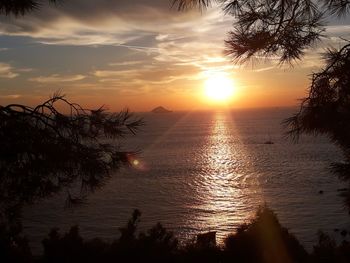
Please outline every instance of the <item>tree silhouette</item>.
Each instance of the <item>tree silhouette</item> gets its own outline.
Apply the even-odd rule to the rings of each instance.
[[[312,80],[308,97],[303,98],[299,111],[293,116],[284,121],[290,135],[297,140],[302,133],[313,134],[313,135],[322,134],[327,136],[337,145],[342,149],[346,162],[333,164],[333,171],[340,176],[342,180],[350,181],[350,43],[339,50],[329,49],[327,54],[325,54],[326,66],[320,72],[312,74]],[[342,195],[345,199],[345,203],[350,211],[350,187],[346,191],[342,191]]]
[[[280,63],[291,63],[295,60],[302,59],[306,48],[310,47],[321,39],[326,25],[325,21],[331,18],[342,17],[348,15],[350,11],[350,1],[346,0],[250,0],[174,0],[172,4],[177,5],[179,10],[196,7],[209,7],[213,2],[221,4],[226,13],[235,17],[234,27],[226,41],[226,53],[236,63],[242,63],[253,57],[265,57],[278,56]],[[318,72],[312,74],[307,98],[302,99],[299,111],[293,116],[284,121],[286,127],[290,136],[297,140],[301,134],[305,133],[315,135],[324,134],[343,149],[346,163],[334,165],[335,170],[343,179],[350,180],[350,41],[345,39],[341,38],[346,44],[338,50],[329,48],[324,55],[325,67]],[[350,209],[350,189],[345,196]]]
[[[233,30],[229,32],[229,37],[226,41],[226,53],[236,62],[243,62],[254,56],[278,56],[281,63],[287,62],[291,62],[296,59],[301,59],[305,50],[319,40],[324,30],[325,20],[333,15],[342,16],[346,15],[350,10],[350,2],[346,0],[321,0],[317,1],[307,0],[246,0],[242,1],[236,0],[173,0],[173,5],[177,5],[179,10],[198,6],[202,8],[210,6],[213,3],[220,3],[226,13],[235,17],[235,21],[233,25]]]
[[[110,171],[117,169],[123,165],[129,164],[129,157],[136,153],[123,151],[120,148],[121,139],[129,134],[135,134],[142,124],[142,120],[134,117],[126,110],[116,113],[109,113],[102,107],[95,110],[84,109],[78,104],[70,102],[63,95],[55,94],[52,98],[34,108],[17,104],[12,104],[0,107],[0,222],[7,224],[15,223],[20,213],[20,209],[23,205],[51,195],[66,188],[68,195],[67,204],[77,203],[89,192],[93,191],[104,183],[110,176]]]
[[[67,191],[67,206],[81,203],[87,194],[99,187],[109,178],[112,171],[129,164],[129,158],[137,153],[121,150],[121,139],[129,134],[135,134],[143,123],[142,119],[136,118],[126,109],[118,113],[108,113],[104,107],[93,110],[84,108],[78,104],[70,102],[61,93],[56,93],[48,100],[34,108],[20,104],[0,105],[0,253],[4,249],[16,247],[20,254],[26,255],[28,250],[28,243],[21,235],[22,227],[20,218],[23,205],[52,195],[64,189]],[[40,8],[44,2],[56,3],[61,0],[6,0],[0,2],[0,14],[19,16]]]
[[[299,112],[294,116],[286,120],[285,123],[289,128],[290,135],[295,137],[295,139],[303,133],[316,134],[326,134],[337,144],[343,148],[350,161],[350,82],[350,43],[339,50],[329,49],[327,54],[325,54],[326,66],[319,72],[312,74],[312,80],[308,97],[303,99]]]
[[[37,0],[4,0],[0,1],[0,14],[10,15],[12,14],[17,16],[18,15],[23,15],[33,10],[39,9],[43,2],[48,2],[55,3],[59,1],[60,0],[41,0],[43,1]]]
[[[0,105],[0,237],[5,237],[11,244],[15,239],[24,240],[19,235],[22,229],[20,219],[22,206],[42,198],[48,197],[64,189],[67,191],[67,206],[81,203],[87,194],[99,187],[110,177],[110,172],[123,166],[129,164],[129,159],[135,152],[122,151],[120,145],[121,139],[129,134],[134,134],[144,122],[139,118],[135,118],[127,109],[117,113],[108,113],[104,107],[93,110],[83,108],[79,104],[70,102],[61,93],[56,93],[48,100],[34,108],[20,104]],[[48,2],[55,3],[61,0],[6,0],[0,2],[0,14],[19,16],[40,8],[43,3]]]

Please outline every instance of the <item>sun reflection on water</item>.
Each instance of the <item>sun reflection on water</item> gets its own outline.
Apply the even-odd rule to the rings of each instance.
[[[240,140],[239,132],[234,125],[234,121],[231,116],[230,112],[218,112],[213,117],[212,131],[207,140],[201,152],[205,169],[197,179],[198,194],[201,202],[196,208],[201,210],[200,216],[197,220],[199,228],[205,231],[217,231],[218,241],[222,241],[228,230],[232,232],[239,225],[251,218],[260,202],[259,197],[259,190],[258,179],[253,176],[253,172],[249,162],[244,145]]]

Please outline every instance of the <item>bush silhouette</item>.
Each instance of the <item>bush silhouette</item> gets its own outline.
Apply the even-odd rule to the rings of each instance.
[[[87,240],[81,237],[78,226],[74,226],[62,236],[57,229],[52,229],[48,236],[43,241],[44,255],[32,257],[26,238],[22,240],[17,247],[7,247],[8,241],[2,242],[7,236],[0,230],[0,262],[36,262],[55,263],[82,262],[86,263],[115,262],[174,262],[185,263],[193,262],[210,263],[214,262],[227,263],[231,262],[246,263],[286,263],[290,262],[297,263],[345,263],[350,262],[350,242],[344,241],[338,245],[332,238],[320,231],[319,236],[319,241],[314,247],[312,253],[308,253],[294,236],[285,228],[281,226],[274,212],[265,205],[258,210],[254,219],[250,222],[239,227],[236,232],[227,237],[222,246],[204,246],[193,241],[180,245],[172,233],[168,231],[159,223],[144,233],[138,233],[138,224],[140,220],[141,213],[136,209],[131,218],[124,227],[120,228],[120,236],[110,243],[98,238]]]
[[[241,225],[237,230],[237,232],[227,237],[225,241],[225,254],[230,258],[235,258],[242,262],[304,262],[307,258],[307,252],[293,235],[289,233],[287,229],[281,226],[276,216],[273,211],[266,207],[260,207],[255,217],[250,223]]]

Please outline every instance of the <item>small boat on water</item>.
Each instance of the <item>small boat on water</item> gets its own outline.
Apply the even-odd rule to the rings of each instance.
[[[270,134],[268,140],[266,140],[263,144],[271,145],[275,143],[272,141]]]

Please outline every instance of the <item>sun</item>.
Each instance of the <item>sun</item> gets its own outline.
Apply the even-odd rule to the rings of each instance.
[[[219,102],[225,102],[227,101],[233,96],[234,92],[234,84],[232,79],[223,74],[215,74],[213,75],[208,77],[208,78],[205,82],[205,94],[208,99],[212,101]]]

